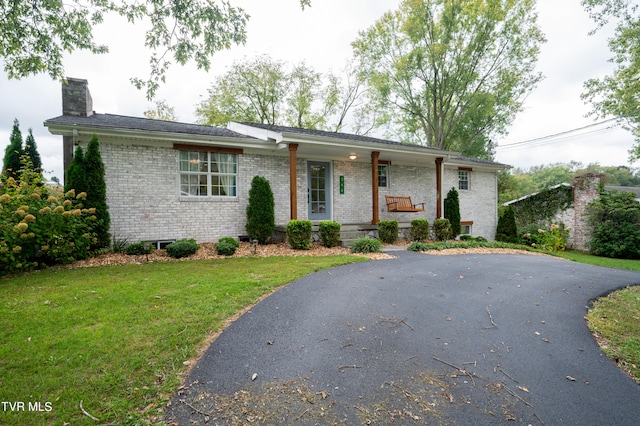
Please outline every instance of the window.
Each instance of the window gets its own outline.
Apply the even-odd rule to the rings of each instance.
[[[179,153],[180,187],[181,195],[188,196],[235,197],[237,192],[237,154],[230,153],[182,150]]]
[[[472,225],[470,224],[462,224],[461,222],[461,230],[460,234],[463,235],[471,235],[472,231]]]
[[[469,190],[470,188],[470,182],[469,178],[470,172],[467,170],[459,170],[458,173],[458,189],[461,190]]]
[[[381,187],[388,187],[388,170],[389,172],[388,164],[378,164],[378,186]]]

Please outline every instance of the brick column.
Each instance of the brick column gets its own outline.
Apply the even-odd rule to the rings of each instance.
[[[288,147],[290,155],[290,219],[295,221],[297,218],[297,154],[298,144],[289,144]]]
[[[378,163],[380,152],[376,151],[371,152],[372,176],[372,219],[371,223],[375,225],[379,223],[379,195],[378,191],[379,187],[378,176]]]

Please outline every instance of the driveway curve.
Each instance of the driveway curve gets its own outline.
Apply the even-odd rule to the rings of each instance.
[[[585,265],[549,257],[528,255],[474,255],[437,256],[408,252],[396,252],[397,258],[349,265],[315,273],[283,287],[236,320],[209,347],[167,409],[166,419],[169,424],[398,424],[489,425],[512,423],[556,425],[637,425],[640,414],[640,388],[601,352],[585,324],[584,316],[590,301],[617,288],[640,283],[640,273]]]

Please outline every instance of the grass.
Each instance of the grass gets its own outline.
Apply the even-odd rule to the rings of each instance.
[[[615,292],[594,302],[586,317],[589,327],[599,341],[603,351],[625,371],[630,375],[640,384],[640,287],[634,286]]]
[[[588,253],[572,250],[567,250],[567,251],[555,253],[560,257],[577,262],[598,266],[601,266],[620,269],[640,271],[640,260],[618,259],[596,256]]]
[[[187,368],[184,363],[196,355],[208,338],[222,327],[226,320],[280,286],[314,271],[363,260],[352,256],[245,258],[199,261],[155,263],[72,269],[53,269],[21,276],[0,279],[0,401],[23,402],[26,409],[18,411],[0,410],[0,424],[74,425],[159,423],[162,419],[164,407],[179,385],[181,374]],[[95,422],[80,410],[81,401],[86,412],[100,420]],[[39,412],[28,411],[30,402],[33,408],[41,408]]]

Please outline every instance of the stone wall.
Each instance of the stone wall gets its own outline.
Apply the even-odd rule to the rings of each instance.
[[[591,237],[591,228],[588,223],[587,205],[600,196],[600,182],[604,175],[599,174],[588,173],[577,177],[573,181],[574,193],[573,203],[574,217],[572,232],[572,239],[570,239],[569,244],[572,248],[579,250],[588,250],[588,243]]]

